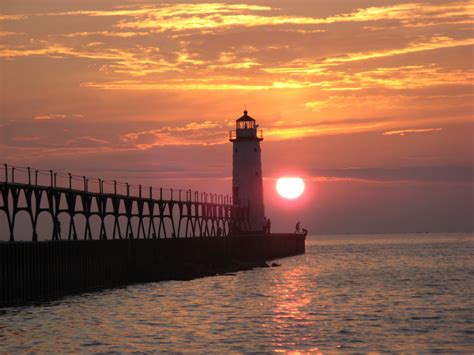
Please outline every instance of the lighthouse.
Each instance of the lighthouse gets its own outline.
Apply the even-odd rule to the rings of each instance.
[[[231,131],[229,139],[233,144],[233,198],[234,204],[245,206],[249,205],[249,215],[250,231],[255,232],[262,232],[265,218],[263,196],[263,187],[260,143],[263,139],[262,130],[257,130],[258,126],[253,118],[249,116],[245,109],[243,116],[236,120],[236,127],[235,131]]]

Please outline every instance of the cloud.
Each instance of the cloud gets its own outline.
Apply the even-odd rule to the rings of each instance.
[[[200,15],[233,13],[241,11],[260,11],[271,10],[271,7],[254,5],[240,4],[210,3],[202,4],[173,4],[153,5],[127,6],[106,10],[84,10],[64,12],[53,12],[36,14],[36,16],[80,16],[103,17],[130,17],[151,16],[158,18],[173,18],[182,16],[187,17],[189,16]]]
[[[167,82],[163,82],[159,83],[146,81],[133,81],[129,80],[125,81],[100,82],[86,82],[81,84],[81,87],[93,89],[110,90],[183,90],[187,91],[192,90],[210,90],[214,91],[229,90],[248,90],[253,91],[275,89],[297,89],[306,88],[319,85],[318,84],[306,81],[298,81],[294,80],[282,81],[277,81],[259,84],[222,82],[211,82],[205,79],[196,79],[194,80],[175,80]]]
[[[0,31],[0,38],[3,37],[8,37],[20,35],[24,35],[26,33],[22,32],[5,31]]]
[[[103,10],[86,10],[24,14],[2,15],[0,19],[9,20],[20,20],[34,16],[78,16],[132,18],[132,20],[121,20],[118,27],[124,27],[164,29],[179,31],[188,29],[233,26],[252,26],[289,24],[304,25],[312,25],[357,22],[397,21],[403,26],[412,27],[451,23],[472,23],[472,11],[474,7],[468,0],[441,4],[433,4],[417,2],[364,8],[359,8],[354,11],[320,18],[316,17],[289,15],[284,13],[284,9],[262,5],[214,3],[188,4],[170,4],[154,5],[146,4],[116,7]]]
[[[63,58],[73,53],[73,50],[58,44],[46,44],[43,42],[41,46],[35,47],[20,45],[11,46],[5,45],[0,45],[0,57],[9,58],[21,57],[40,56],[46,56],[54,58]]]
[[[162,128],[130,133],[122,134],[120,138],[122,142],[130,144],[138,149],[148,149],[156,146],[177,145],[205,145],[209,144],[222,143],[223,139],[222,131],[223,129],[222,125],[211,121],[205,121],[203,122],[194,122],[188,123],[182,126],[167,126]]]
[[[439,49],[474,45],[474,38],[460,39],[455,39],[444,36],[436,36],[431,38],[427,41],[423,41],[410,43],[407,47],[364,53],[350,53],[340,56],[327,59],[323,62],[326,64],[334,64],[373,59],[378,58],[402,55],[424,51],[436,50]]]
[[[313,111],[318,111],[323,108],[327,105],[325,101],[309,101],[311,102],[307,102],[304,104],[305,108],[306,108]]]
[[[448,48],[467,46],[474,45],[474,39],[470,38],[464,39],[455,39],[445,36],[440,37],[433,37],[428,40],[412,42],[404,47],[376,51],[366,52],[348,53],[335,56],[316,61],[312,58],[299,58],[286,65],[275,67],[267,67],[262,69],[263,71],[274,74],[311,75],[329,75],[332,67],[352,62],[365,61],[380,58],[397,56],[426,51]],[[405,69],[414,69],[419,68],[422,66],[406,66]],[[341,74],[341,72],[335,72],[335,74]]]
[[[390,20],[399,22],[403,27],[412,27],[427,26],[451,23],[472,23],[472,14],[474,9],[474,5],[468,1],[463,2],[455,2],[442,4],[414,3],[397,4],[381,7],[371,7],[358,10],[349,14],[345,14],[326,18],[327,23],[342,22],[366,22]]]
[[[336,181],[345,180],[343,179],[379,182],[398,182],[407,181],[430,182],[472,182],[474,178],[473,173],[474,171],[473,166],[436,166],[414,167],[408,167],[404,166],[392,168],[376,167],[360,168],[324,169],[313,170],[312,176],[318,179],[324,179]]]
[[[71,147],[99,147],[109,145],[110,143],[109,141],[89,136],[83,136],[72,139],[71,139],[65,142],[65,145]]]
[[[19,20],[23,20],[27,18],[28,17],[27,15],[19,14],[8,15],[6,14],[0,14],[0,21],[6,21]]]
[[[62,119],[66,118],[66,115],[60,114],[51,114],[47,115],[42,115],[36,116],[32,119],[37,120],[49,120]]]
[[[296,124],[286,124],[283,128],[279,123],[272,126],[267,126],[263,133],[265,139],[274,140],[283,140],[315,136],[339,134],[345,134],[377,130],[385,126],[387,123],[379,119],[367,118],[369,119],[351,119],[309,122]]]
[[[436,64],[414,65],[390,67],[380,67],[369,70],[363,70],[355,71],[352,69],[333,71],[323,65],[313,65],[300,60],[299,67],[285,68],[276,69],[279,74],[287,73],[291,75],[292,81],[306,87],[318,87],[324,91],[355,91],[374,88],[385,88],[397,90],[402,90],[422,88],[443,85],[468,85],[472,82],[474,75],[471,70],[451,69],[447,69]],[[321,109],[325,105],[320,102],[307,102],[306,108],[312,110]],[[273,72],[273,68],[262,70]],[[313,67],[318,66],[317,71]]]
[[[94,32],[76,32],[64,34],[64,37],[70,38],[81,37],[98,36],[111,37],[128,38],[138,36],[146,36],[150,34],[147,32],[124,32],[102,31],[96,31]]]
[[[201,4],[166,4],[159,6],[143,6],[139,9],[134,7],[97,11],[76,11],[40,14],[40,16],[64,16],[119,17],[124,18],[116,24],[116,28],[150,29],[157,31],[179,31],[221,29],[233,27],[275,26],[290,25],[306,26],[311,25],[325,25],[341,23],[349,23],[393,21],[404,27],[414,27],[461,23],[468,24],[472,23],[472,15],[473,5],[469,2],[454,2],[445,4],[409,3],[378,7],[360,8],[353,12],[321,18],[283,14],[283,9],[266,6],[242,4],[209,3]]]
[[[60,114],[49,114],[45,115],[41,115],[35,116],[32,118],[35,120],[59,120],[69,118],[83,118],[83,115],[77,114],[72,115]]]
[[[419,133],[423,133],[438,132],[444,130],[441,128],[424,128],[420,129],[413,129],[395,130],[383,132],[383,135],[398,135],[403,136],[408,134]]]
[[[76,30],[71,32],[43,35],[28,33],[24,40],[0,45],[0,57],[11,59],[22,57],[44,56],[57,59],[82,58],[94,63],[88,68],[100,68],[95,80],[85,79],[82,88],[117,90],[250,90],[319,88],[326,91],[355,91],[381,84],[388,86],[398,85],[397,81],[368,81],[370,73],[365,71],[365,82],[343,67],[349,64],[428,51],[472,45],[474,41],[471,37],[465,38],[458,32],[448,35],[442,31],[405,36],[392,44],[380,43],[380,38],[375,37],[376,48],[364,42],[356,46],[348,46],[356,50],[331,50],[332,45],[326,45],[328,53],[305,45],[303,49],[293,43],[281,41],[274,31],[302,31],[314,34],[328,33],[327,37],[310,39],[333,41],[332,35],[341,29],[326,26],[341,23],[355,25],[368,22],[379,29],[382,37],[388,23],[397,22],[400,27],[451,21],[468,22],[473,6],[468,1],[433,5],[422,3],[395,4],[388,6],[361,8],[344,13],[323,17],[291,14],[287,9],[270,6],[226,3],[141,5],[114,7],[102,10],[88,10],[49,12],[25,14],[27,21],[53,21],[58,17],[89,17],[91,31]],[[257,26],[266,27],[254,32],[256,37],[267,36],[269,43],[265,48],[254,42],[253,34],[239,46],[221,42],[227,34],[231,42],[236,36],[227,29],[247,27],[251,29]],[[433,80],[415,80],[411,77],[399,83],[412,87],[435,84]],[[355,27],[354,42],[364,40],[365,31]],[[446,84],[447,79],[458,80],[460,76],[441,79],[442,72],[438,78],[438,83]],[[190,31],[194,34],[182,40],[174,36]],[[132,80],[140,76],[147,80]],[[104,17],[109,17],[104,26]],[[254,80],[240,80],[250,77]]]

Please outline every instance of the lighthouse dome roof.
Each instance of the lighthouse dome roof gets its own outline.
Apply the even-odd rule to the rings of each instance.
[[[236,120],[241,122],[244,121],[254,121],[256,120],[249,116],[248,115],[248,111],[246,110],[245,109],[244,113],[245,114],[238,119]]]

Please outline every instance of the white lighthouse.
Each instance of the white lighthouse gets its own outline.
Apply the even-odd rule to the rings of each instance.
[[[264,220],[263,183],[262,179],[261,152],[260,143],[263,139],[262,130],[257,130],[258,126],[255,120],[249,116],[247,111],[244,111],[244,115],[236,120],[236,130],[230,132],[230,140],[233,144],[233,200],[235,204],[244,205],[250,205],[249,213],[250,231],[259,232],[263,231]]]

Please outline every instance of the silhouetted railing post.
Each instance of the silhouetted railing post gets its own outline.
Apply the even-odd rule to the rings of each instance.
[[[28,184],[31,185],[31,171],[30,167],[27,167],[28,175]]]
[[[99,177],[98,182],[99,180],[99,193],[102,194],[103,194],[103,179],[102,181]]]
[[[130,187],[129,183],[126,183],[127,197],[131,196],[130,195]]]
[[[152,199],[153,197],[152,191],[152,187],[150,185],[149,190],[149,198]]]
[[[8,165],[6,164],[4,164],[5,170],[5,183],[8,183]]]
[[[58,186],[57,185],[57,173],[54,173],[54,187]]]
[[[38,185],[38,172],[39,174],[38,170],[35,170],[35,185]]]
[[[163,198],[162,199],[163,196],[163,192],[161,187],[160,189],[160,199],[162,202]]]
[[[72,174],[70,173],[68,173],[69,181],[69,188],[71,191],[72,187]]]
[[[53,172],[54,171],[50,170],[50,184],[52,188],[54,186],[53,179]]]
[[[171,193],[170,200],[173,200],[173,189],[169,189],[171,190]]]
[[[114,194],[117,195],[117,181],[116,180],[112,181],[114,182]]]
[[[139,198],[142,198],[142,187],[143,186],[139,185]]]
[[[180,189],[178,193],[179,199],[180,202],[181,200],[181,191]]]

